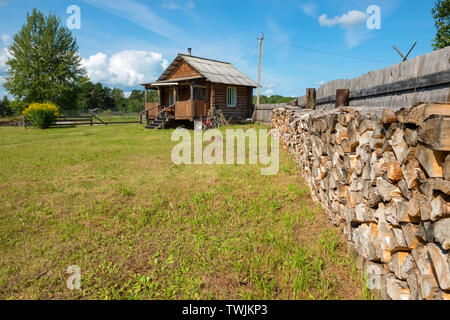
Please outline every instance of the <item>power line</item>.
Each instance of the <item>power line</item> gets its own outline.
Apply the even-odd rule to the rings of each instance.
[[[372,59],[361,57],[345,55],[332,53],[314,49],[309,48],[302,46],[297,45],[281,41],[274,40],[272,39],[266,38],[264,39],[272,42],[281,44],[293,47],[300,49],[326,55],[340,57],[357,60],[367,61],[381,63],[385,63],[392,64],[393,62],[386,61],[380,60]]]
[[[239,62],[234,63],[235,66],[242,62],[243,61],[248,57],[259,47],[259,42],[256,46],[243,57],[239,60],[237,61]]]

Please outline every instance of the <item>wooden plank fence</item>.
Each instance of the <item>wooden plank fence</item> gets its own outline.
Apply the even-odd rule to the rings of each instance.
[[[263,124],[269,124],[271,123],[272,111],[278,108],[282,107],[286,105],[285,103],[281,104],[260,104],[259,106],[255,106],[255,114],[254,116],[255,122]]]
[[[388,67],[380,70],[369,72],[358,78],[334,80],[323,85],[317,89],[308,87],[304,95],[287,104],[293,106],[309,109],[331,109],[341,106],[396,107],[407,107],[420,102],[450,102],[450,46]],[[284,105],[282,104],[261,105],[255,109],[255,122],[268,124],[271,122],[272,110]]]
[[[444,103],[450,101],[450,47],[442,49],[376,71],[372,71],[360,77],[351,79],[339,79],[326,83],[317,89],[308,88],[305,96],[298,97],[292,104],[302,108],[313,109],[307,105],[311,104],[309,97],[315,95],[310,92],[315,92],[316,99],[313,105],[315,109],[331,109],[342,105],[347,106],[405,107],[421,102],[431,101]],[[347,100],[342,100],[342,92],[348,90]]]

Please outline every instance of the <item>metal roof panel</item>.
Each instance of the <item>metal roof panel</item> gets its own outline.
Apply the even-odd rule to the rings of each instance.
[[[192,56],[180,55],[177,58],[179,57],[183,59],[209,80],[209,81],[217,83],[240,85],[257,87],[257,84],[229,63],[196,57]]]

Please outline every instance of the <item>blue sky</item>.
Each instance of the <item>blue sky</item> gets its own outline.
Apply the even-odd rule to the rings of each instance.
[[[188,47],[193,48],[193,55],[232,62],[239,69],[256,81],[258,63],[257,36],[263,31],[265,35],[263,58],[262,81],[263,93],[296,96],[303,95],[307,87],[318,87],[321,83],[335,79],[355,77],[400,61],[400,56],[391,48],[394,44],[405,53],[416,40],[417,45],[410,57],[427,53],[432,50],[431,45],[435,32],[431,11],[434,0],[321,0],[317,1],[305,0],[166,0],[68,0],[0,0],[0,84],[6,71],[7,43],[25,22],[26,13],[37,7],[40,11],[56,13],[65,22],[69,16],[66,9],[71,5],[78,5],[81,11],[81,29],[72,31],[78,42],[83,62],[93,81],[98,81],[112,87],[119,87],[127,91],[139,88],[138,84],[155,80],[167,65],[180,53],[186,53]],[[381,10],[381,29],[368,30],[366,22],[367,8],[371,5],[377,5]],[[364,58],[369,60],[352,59],[305,50],[298,47],[304,47],[334,54]],[[1,86],[0,96],[6,92]]]

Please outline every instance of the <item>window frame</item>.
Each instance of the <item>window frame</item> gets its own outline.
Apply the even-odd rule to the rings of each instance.
[[[205,101],[206,92],[206,88],[204,87],[194,87],[194,95],[193,100],[196,101]],[[201,99],[198,98],[202,97],[201,98]]]
[[[169,90],[169,98],[168,100],[169,106],[172,105],[174,105],[176,101],[175,97],[174,92],[173,90]],[[171,99],[173,103],[171,105]]]
[[[236,107],[237,105],[237,89],[238,88],[229,86],[226,90],[226,101],[227,107]],[[234,104],[230,104],[230,100],[229,102],[230,96],[229,92],[232,92],[234,96]]]

